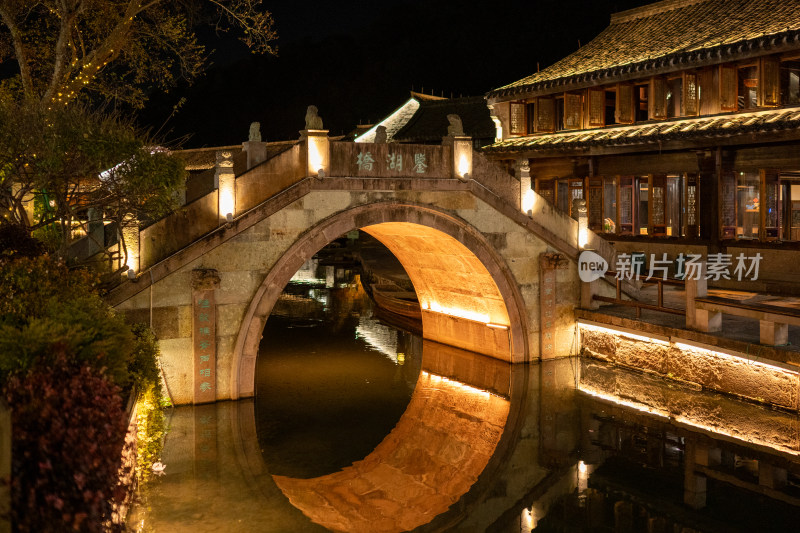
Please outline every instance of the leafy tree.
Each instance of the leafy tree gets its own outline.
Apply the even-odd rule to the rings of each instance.
[[[118,229],[142,219],[159,217],[176,206],[176,190],[182,186],[185,172],[183,163],[164,150],[156,149],[129,120],[95,111],[81,104],[47,110],[36,104],[18,103],[7,100],[0,103],[0,209],[4,209],[0,225],[15,225],[39,237],[49,245],[50,251],[65,258],[79,226],[84,230],[76,235],[95,239],[97,248],[105,251],[103,242],[88,229],[89,214],[94,212],[96,224],[113,222]],[[29,210],[32,204],[38,207],[34,214]]]
[[[39,101],[47,105],[71,102],[87,89],[98,95],[141,107],[146,96],[145,87],[169,88],[180,78],[191,80],[200,73],[207,60],[205,49],[198,41],[193,29],[199,22],[208,21],[219,31],[235,30],[240,32],[240,39],[255,52],[275,53],[271,44],[275,37],[272,15],[261,8],[261,0],[206,0],[202,2],[182,0],[0,0],[0,65],[8,61],[16,62],[18,74],[6,81],[4,89],[17,98]]]

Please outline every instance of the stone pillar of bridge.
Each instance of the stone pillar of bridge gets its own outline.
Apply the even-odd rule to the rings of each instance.
[[[232,219],[236,214],[235,199],[235,178],[233,158],[233,152],[226,150],[220,150],[216,152],[216,168],[214,184],[218,192],[218,217],[221,223],[225,223],[228,219]]]
[[[516,172],[516,176],[520,183],[520,208],[522,212],[530,214],[533,206],[533,201],[532,180],[530,174],[529,160],[526,157],[521,159],[518,159],[515,168]]]
[[[306,166],[306,176],[322,178],[330,174],[330,143],[328,135],[329,130],[317,130],[307,129],[301,131],[301,140],[303,144]]]
[[[250,126],[249,136],[247,141],[242,144],[243,148],[247,155],[247,168],[248,170],[266,160],[267,156],[267,150],[266,143],[262,141],[259,122],[253,122]]]
[[[217,269],[194,269],[191,274],[192,302],[192,318],[193,404],[207,403],[216,401],[218,388],[216,363],[217,341],[216,291],[220,284],[220,279]]]
[[[470,179],[473,175],[472,146],[472,138],[468,136],[459,136],[457,135],[452,137],[453,169],[453,177],[457,178],[464,181]]]
[[[132,217],[127,217],[123,222],[123,226],[121,230],[122,237],[125,249],[124,264],[127,268],[135,274],[140,270],[140,250],[139,229],[138,220]],[[132,276],[132,274],[127,275]]]

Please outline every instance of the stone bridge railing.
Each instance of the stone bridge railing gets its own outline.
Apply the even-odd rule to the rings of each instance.
[[[472,140],[468,137],[447,137],[441,145],[383,144],[331,142],[325,130],[303,130],[300,141],[281,153],[242,171],[235,164],[233,153],[223,150],[218,151],[213,190],[185,205],[166,217],[148,226],[124,235],[128,255],[126,264],[133,273],[143,271],[202,237],[218,229],[277,194],[290,188],[305,180],[348,177],[430,181],[446,179],[458,180],[467,184],[471,182],[486,190],[502,204],[529,215],[546,240],[561,243],[560,250],[574,257],[582,246],[590,247],[613,263],[613,249],[601,238],[588,231],[584,236],[584,242],[580,242],[579,223],[556,209],[533,191],[524,168],[519,177],[512,176],[472,148]]]

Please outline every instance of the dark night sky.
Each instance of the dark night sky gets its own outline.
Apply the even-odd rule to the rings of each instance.
[[[203,35],[208,47],[216,49],[211,67],[193,86],[154,96],[140,120],[156,129],[161,127],[178,98],[185,97],[187,102],[160,130],[168,142],[190,134],[183,147],[235,144],[246,140],[249,123],[258,120],[265,140],[294,139],[302,128],[306,105],[315,104],[332,136],[348,132],[358,124],[378,121],[406,100],[412,88],[439,95],[483,95],[489,90],[534,73],[538,62],[542,69],[589,41],[608,25],[611,13],[651,3],[647,0],[532,0],[525,2],[472,3],[447,0],[384,0],[380,2],[300,2],[289,0],[265,0],[265,6],[274,14],[279,53],[277,57],[255,56],[228,36]]]

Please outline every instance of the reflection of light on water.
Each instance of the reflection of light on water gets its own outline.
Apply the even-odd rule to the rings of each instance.
[[[403,364],[398,360],[397,347],[397,330],[384,325],[373,319],[360,316],[358,325],[356,329],[356,338],[363,338],[371,347],[385,355],[396,364]]]
[[[598,390],[590,388],[583,384],[581,384],[577,389],[592,396],[643,412],[665,418],[669,418],[668,414],[662,411],[645,405],[622,399],[622,398],[609,394],[601,392]]]
[[[315,301],[324,305],[327,305],[328,301],[328,291],[324,290],[311,289],[309,292],[309,297]]]
[[[326,279],[317,277],[317,273],[319,262],[317,258],[311,258],[304,263],[291,279],[290,282],[305,284],[315,284],[326,285]]]
[[[526,533],[533,531],[537,527],[537,522],[534,509],[524,508],[521,515],[522,531]]]
[[[431,383],[436,384],[442,383],[467,393],[486,397],[495,396],[499,398],[503,398],[503,396],[493,393],[489,391],[471,386],[463,383],[428,371],[422,370],[421,372],[421,376],[428,379]]]
[[[659,409],[629,400],[625,400],[617,396],[600,391],[580,384],[578,390],[595,397],[643,412],[672,420],[678,423],[708,431],[714,434],[722,435],[746,442],[762,445],[766,447],[797,456],[800,452],[792,448],[784,446],[753,433],[744,433],[739,431],[727,429],[720,425],[710,425],[682,414],[671,413],[664,409]]]

